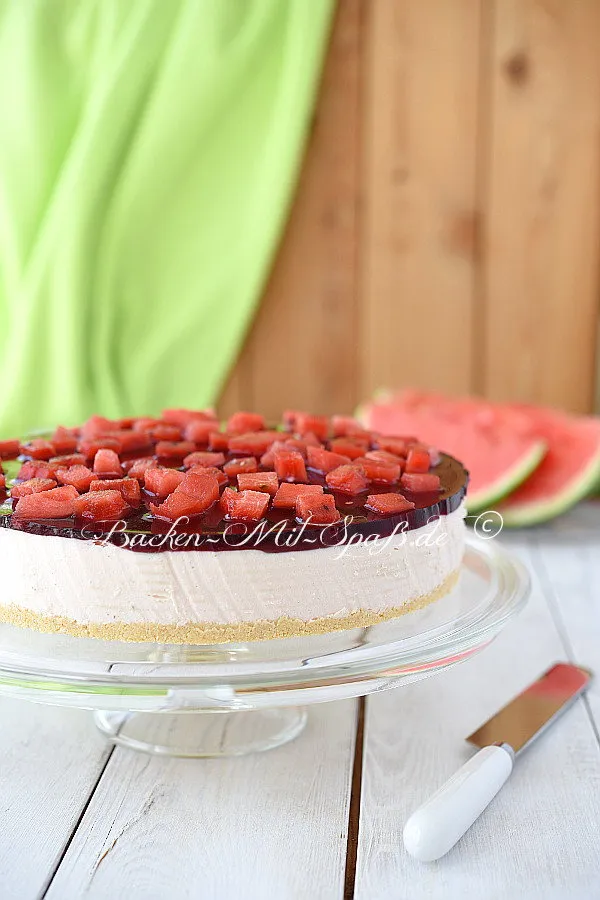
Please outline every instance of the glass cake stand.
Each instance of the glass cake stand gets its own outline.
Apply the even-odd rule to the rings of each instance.
[[[523,566],[500,549],[495,542],[469,536],[458,584],[449,595],[423,609],[375,626],[321,635],[249,643],[200,646],[113,642],[42,633],[0,624],[0,692],[39,702],[93,710],[97,727],[116,744],[154,754],[190,757],[231,756],[276,747],[298,736],[306,721],[308,704],[362,695],[406,684],[446,669],[483,649],[526,601],[530,581]]]

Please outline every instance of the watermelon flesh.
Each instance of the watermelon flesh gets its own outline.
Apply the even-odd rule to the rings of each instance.
[[[548,447],[547,453],[536,471],[504,501],[497,506],[506,526],[520,526],[535,525],[559,515],[593,492],[600,478],[600,419],[591,417],[576,417],[548,409],[521,406],[516,409],[529,415],[537,433],[545,439]]]
[[[540,464],[546,450],[546,443],[531,427],[530,417],[523,411],[512,409],[507,412],[501,407],[473,398],[455,399],[432,393],[405,391],[360,407],[360,416],[366,427],[383,434],[402,436],[418,435],[420,441],[449,453],[464,463],[469,471],[470,477],[467,505],[469,512],[477,512],[495,505],[525,481]]]

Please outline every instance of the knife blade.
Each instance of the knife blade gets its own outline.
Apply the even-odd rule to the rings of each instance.
[[[496,795],[511,774],[516,756],[524,750],[567,710],[589,685],[592,675],[586,668],[566,663],[557,663],[467,738],[468,742],[481,749],[473,756],[424,804],[411,815],[405,826],[403,834],[405,847],[410,854],[421,861],[427,862],[439,859],[451,849],[471,826]]]

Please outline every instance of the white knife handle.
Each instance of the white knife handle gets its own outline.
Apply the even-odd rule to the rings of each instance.
[[[508,778],[513,768],[514,752],[508,744],[484,747],[464,764],[434,795],[412,814],[405,825],[403,836],[406,849],[416,859],[426,862],[437,860],[449,851],[483,812]]]

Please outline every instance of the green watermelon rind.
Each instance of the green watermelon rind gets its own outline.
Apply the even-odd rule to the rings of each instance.
[[[526,481],[540,464],[548,447],[542,439],[532,444],[529,450],[495,481],[491,482],[484,490],[480,490],[475,494],[467,494],[466,504],[468,512],[476,514],[493,507],[504,500],[522,484]]]
[[[506,507],[499,505],[498,512],[502,515],[504,527],[524,527],[538,525],[546,522],[565,512],[591,494],[600,479],[600,447],[588,462],[579,475],[570,480],[569,484],[562,490],[557,492],[550,500],[510,505]]]

